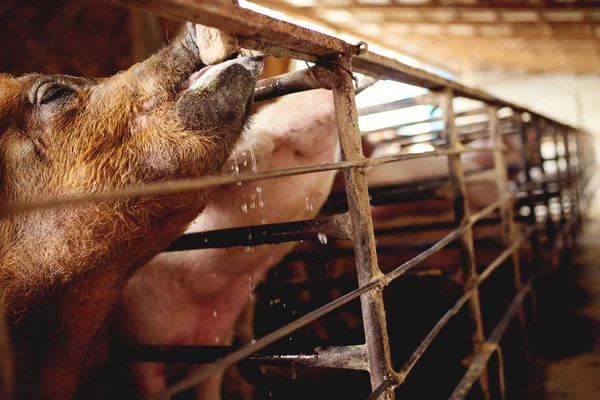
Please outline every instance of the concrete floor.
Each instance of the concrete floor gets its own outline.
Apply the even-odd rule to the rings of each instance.
[[[537,356],[534,372],[534,378],[527,392],[526,398],[559,400],[566,399],[600,399],[600,215],[596,215],[586,221],[578,240],[578,249],[571,265],[558,269],[552,273],[538,291],[538,305],[539,317],[534,345]]]

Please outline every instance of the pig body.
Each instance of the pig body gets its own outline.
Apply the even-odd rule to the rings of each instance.
[[[188,29],[176,40],[144,62],[108,79],[85,79],[66,76],[28,75],[18,78],[0,74],[0,202],[24,202],[40,198],[107,190],[146,183],[216,174],[227,160],[247,121],[261,62],[253,59],[236,60],[208,69],[200,61],[193,26],[188,24]],[[131,274],[179,236],[206,205],[207,190],[58,208],[0,216],[0,284],[9,321],[16,364],[18,398],[71,398],[82,391],[80,383],[92,381],[96,370],[104,361],[108,347],[107,328],[115,301]]]
[[[244,306],[250,299],[255,285],[262,279],[265,272],[276,264],[295,247],[296,243],[283,243],[278,245],[263,245],[250,248],[208,249],[161,254],[137,273],[127,285],[120,308],[117,330],[122,339],[131,343],[161,345],[223,345],[231,342],[234,324]],[[238,146],[224,169],[226,173],[252,172],[253,164],[250,148],[254,149],[257,170],[277,169],[333,161],[338,153],[338,144],[331,92],[318,90],[284,97],[277,102],[262,109],[255,118],[247,141]],[[329,194],[335,173],[331,171],[317,174],[293,176],[217,188],[204,211],[187,232],[193,232],[307,219],[315,217]],[[141,394],[153,393],[165,388],[166,378],[175,371],[157,363],[133,363],[132,367],[138,390]],[[215,377],[196,388],[196,398],[209,399],[219,397],[220,377]]]

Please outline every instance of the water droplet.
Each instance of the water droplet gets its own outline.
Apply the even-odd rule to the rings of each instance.
[[[215,338],[215,343],[219,343],[220,339],[217,335]]]
[[[262,220],[261,218],[261,224],[266,224],[267,222],[267,220],[263,218]]]
[[[246,203],[242,204],[241,208],[244,213],[247,213],[248,211],[248,207]]]
[[[252,202],[250,206],[251,209],[255,209],[255,202]]]
[[[213,311],[213,317],[217,318],[218,314],[216,309],[214,310]]]
[[[252,234],[250,233],[248,233],[248,240],[252,240]]]
[[[262,200],[259,201],[259,206],[260,208],[264,208],[264,201]]]
[[[327,237],[325,233],[321,232],[318,233],[318,238],[321,243],[323,244],[327,244]]]
[[[256,192],[258,193],[262,193],[262,188],[257,186],[256,188]]]
[[[241,186],[242,182],[240,181],[239,180],[236,184],[239,186]]]
[[[208,238],[205,238],[204,241],[206,243],[208,243]]]
[[[214,278],[218,277],[217,276],[216,272],[212,274],[212,277]]]
[[[308,196],[305,200],[306,200],[306,202],[305,206],[307,210],[310,210],[309,200]]]
[[[296,370],[295,365],[296,364],[292,362],[292,367],[291,376],[292,380],[296,380],[297,378]],[[290,336],[290,340],[292,339]]]
[[[245,246],[244,248],[244,252],[251,252],[251,247],[249,246]]]
[[[256,340],[254,339],[252,339],[251,342],[252,345],[255,345],[256,344]]]

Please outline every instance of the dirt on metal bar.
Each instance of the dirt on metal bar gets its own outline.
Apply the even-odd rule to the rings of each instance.
[[[382,274],[378,266],[373,224],[371,217],[368,191],[365,168],[344,169],[348,207],[352,225],[354,249],[357,267],[359,286],[363,286],[381,278]],[[377,291],[361,295],[361,304],[371,383],[375,390],[393,371],[387,333],[385,312],[382,293]],[[335,84],[333,88],[333,94],[342,156],[343,160],[359,160],[364,158],[362,150],[357,114],[352,83],[352,76],[347,72],[350,67],[350,57],[344,56],[338,59],[339,66],[332,68]],[[385,393],[384,398],[390,400],[395,398],[394,393]]]

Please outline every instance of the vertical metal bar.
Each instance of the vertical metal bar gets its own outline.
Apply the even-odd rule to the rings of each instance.
[[[346,190],[351,221],[359,285],[362,286],[383,277],[378,265],[372,219],[371,217],[366,175],[366,168],[345,169]],[[361,304],[372,388],[376,390],[385,380],[395,377],[392,365],[388,338],[385,312],[382,291],[375,290],[361,296]],[[358,160],[363,158],[360,134],[358,127],[358,117],[356,108],[352,78],[350,72],[350,56],[345,55],[338,58],[332,69],[334,76],[333,94],[342,156],[343,160]],[[394,394],[391,390],[385,392],[381,398],[391,400],[395,398]]]
[[[500,123],[498,116],[498,107],[494,106],[489,106],[490,122],[490,137],[495,149],[493,155],[496,174],[496,186],[500,202],[500,211],[502,230],[502,239],[505,245],[509,245],[515,241],[518,235],[517,229],[514,219],[514,199],[508,195],[508,170],[506,162],[505,154],[503,150],[504,144]],[[520,262],[520,255],[519,251],[514,251],[511,256],[511,260],[513,265],[513,282],[514,294],[518,293],[522,285],[522,280]],[[529,345],[525,312],[523,307],[521,307],[518,314],[524,340],[524,347],[526,358],[530,360],[529,351]]]
[[[559,164],[560,159],[558,142],[559,143],[559,126],[552,126],[552,137],[555,148],[555,160],[556,164],[557,172],[556,180],[558,185],[559,201],[561,213],[561,223],[565,223],[567,219],[563,207],[563,191],[564,189],[563,180],[567,174],[562,174]]]
[[[452,154],[448,156],[449,174],[453,186],[455,222],[459,225],[466,223],[470,216],[470,211],[463,168],[461,163],[460,154]],[[462,281],[465,292],[473,287],[477,277],[475,254],[472,229],[470,226],[461,236],[459,241],[462,263]],[[448,89],[440,93],[440,108],[442,108],[447,150],[457,150],[462,147],[455,124],[453,101],[454,95],[452,89]],[[473,354],[476,354],[484,340],[484,335],[478,289],[476,289],[468,301],[468,309],[474,328],[472,336]],[[484,368],[479,379],[482,390],[486,399],[490,399],[489,386],[487,368]]]
[[[545,158],[544,158],[541,150],[544,134],[548,130],[544,120],[540,120],[532,116],[531,126],[534,137],[534,147],[533,151],[535,154],[535,162],[530,165],[530,168],[536,166],[540,169],[542,176],[542,183],[541,185],[546,196],[545,205],[547,209],[546,222],[546,232],[549,241],[553,242],[556,234],[556,230],[550,213],[549,192],[549,185],[547,181],[548,177],[548,172],[544,164]],[[537,201],[534,205],[534,210],[536,205]],[[539,125],[544,124],[543,127]]]
[[[529,224],[533,226],[536,222],[534,211],[536,204],[534,192],[534,183],[531,177],[531,171],[532,165],[529,153],[529,141],[527,137],[527,124],[523,118],[523,114],[516,114],[517,121],[516,122],[519,126],[520,135],[522,144],[521,149],[521,154],[523,161],[523,165],[528,196],[530,212],[526,219]],[[531,235],[531,241],[533,261],[535,267],[539,268],[541,259],[539,249],[539,238],[538,231],[534,230]]]
[[[564,156],[566,164],[565,179],[565,184],[563,188],[564,194],[569,204],[568,220],[570,220],[572,216],[577,214],[577,204],[578,200],[575,186],[574,188],[573,181],[574,173],[572,169],[570,143],[569,144],[570,131],[564,127],[561,131],[564,150]],[[570,230],[564,234],[565,243],[569,249],[574,249],[576,240],[576,229],[574,225],[572,225]],[[565,208],[564,203],[565,199],[562,199],[562,207]]]
[[[503,353],[502,349],[499,345],[496,349],[496,352],[498,363],[499,389],[500,393],[500,400],[506,400],[506,388],[505,384],[504,365]],[[521,308],[522,310],[522,305]]]

